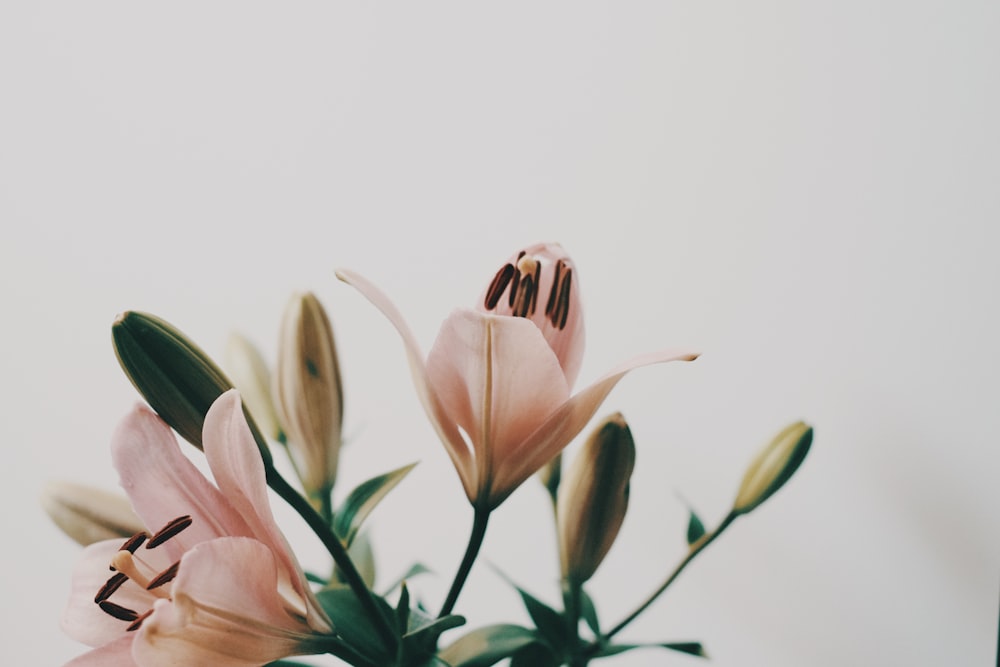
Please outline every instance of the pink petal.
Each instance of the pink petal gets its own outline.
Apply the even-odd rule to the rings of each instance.
[[[318,640],[303,618],[288,611],[286,599],[278,593],[279,566],[270,548],[253,538],[221,538],[197,546],[183,557],[177,578],[173,582],[172,601],[160,600],[139,630],[133,648],[136,661],[144,667],[169,667],[177,665],[211,665],[215,667],[238,667],[262,664],[308,650]]]
[[[355,288],[385,315],[396,329],[402,339],[409,363],[412,377],[418,396],[428,416],[444,445],[458,472],[469,499],[474,498],[476,491],[475,468],[471,453],[465,441],[456,426],[454,420],[450,418],[435,390],[428,381],[423,355],[416,340],[399,311],[386,295],[367,279],[349,270],[338,270],[337,275],[341,280]]]
[[[531,475],[558,453],[583,429],[615,385],[629,371],[642,366],[678,360],[691,361],[697,358],[698,354],[677,350],[665,350],[638,356],[620,365],[586,388],[576,394],[554,412],[528,437],[507,456],[503,469],[496,471],[491,505],[496,506]]]
[[[124,540],[116,539],[95,543],[84,549],[73,573],[70,595],[61,619],[61,627],[68,636],[90,646],[98,646],[112,641],[123,635],[128,624],[105,613],[94,601],[95,596],[113,574],[109,569],[112,556],[120,550]],[[154,600],[153,595],[139,586],[129,581],[115,592],[113,602],[141,613],[150,608]]]
[[[68,662],[64,667],[136,667],[137,665],[131,654],[132,645],[135,638],[133,634],[122,636],[118,639],[86,653]]]
[[[174,560],[194,544],[228,534],[247,534],[246,524],[229,505],[224,497],[182,453],[169,427],[147,407],[137,406],[120,424],[112,439],[112,459],[119,473],[121,485],[128,495],[136,512],[150,531],[157,531],[170,521],[184,515],[192,515],[193,525],[162,546]]]
[[[446,412],[468,435],[474,446],[479,477],[478,484],[480,491],[487,490],[494,471],[504,466],[513,449],[566,400],[569,392],[563,372],[556,357],[537,327],[530,321],[520,318],[494,316],[464,309],[456,311],[446,319],[428,357],[427,375]]]
[[[324,617],[308,589],[302,569],[275,520],[270,507],[264,467],[260,452],[246,421],[239,394],[236,390],[229,390],[216,399],[206,415],[203,433],[204,451],[220,491],[249,527],[249,532],[241,534],[251,536],[270,547],[282,568],[282,586],[291,586],[299,598],[314,607],[319,628],[326,629]]]

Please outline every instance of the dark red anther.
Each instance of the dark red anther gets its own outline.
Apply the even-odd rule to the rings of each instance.
[[[123,583],[129,579],[124,573],[118,573],[109,578],[108,580],[97,593],[93,601],[98,604],[108,599]]]
[[[106,600],[97,603],[104,612],[117,619],[130,622],[137,620],[139,616],[137,612]]]
[[[190,515],[185,515],[172,520],[158,532],[150,538],[146,546],[147,549],[152,549],[164,543],[184,530],[191,525],[193,521]]]
[[[152,590],[169,582],[177,575],[179,567],[179,560],[159,574],[146,586],[147,590]]]

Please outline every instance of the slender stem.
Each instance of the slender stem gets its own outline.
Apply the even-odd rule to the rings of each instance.
[[[642,613],[675,581],[680,574],[693,559],[727,529],[730,524],[740,515],[732,511],[713,532],[706,534],[691,546],[688,553],[675,568],[662,585],[631,613],[609,631],[605,633],[593,643],[586,653],[591,654],[623,629]]]
[[[350,587],[374,624],[386,645],[394,647],[397,642],[397,637],[387,620],[376,606],[372,593],[367,587],[340,540],[331,529],[329,523],[320,516],[309,502],[291,486],[274,468],[269,466],[266,470],[267,483],[272,489],[295,509],[319,538],[339,568],[346,582]]]
[[[443,617],[451,613],[481,547],[484,539],[491,510],[474,507],[474,522],[465,554],[454,579],[438,618]]]
[[[575,653],[579,641],[579,623],[581,612],[581,591],[582,583],[566,578],[562,583],[565,612],[570,643]],[[581,667],[587,664],[588,659],[583,653],[572,656],[570,663],[571,667]]]

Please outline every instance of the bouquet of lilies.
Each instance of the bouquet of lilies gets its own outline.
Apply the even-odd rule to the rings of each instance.
[[[402,338],[417,396],[456,470],[474,514],[469,543],[445,600],[431,608],[411,596],[407,580],[423,571],[419,565],[388,591],[373,591],[373,547],[359,529],[378,503],[412,470],[409,464],[362,483],[335,507],[332,500],[340,450],[343,394],[332,327],[320,302],[311,293],[293,296],[282,321],[277,364],[272,374],[259,351],[241,336],[231,339],[224,370],[175,327],[153,315],[131,311],[119,316],[113,325],[113,342],[120,365],[146,402],[126,415],[111,439],[112,459],[128,498],[72,483],[52,484],[44,499],[56,524],[85,547],[76,567],[62,625],[68,635],[94,648],[68,663],[74,667],[205,665],[213,667],[300,665],[289,657],[320,654],[359,667],[485,667],[507,659],[512,666],[583,666],[645,645],[704,656],[700,642],[621,643],[617,635],[661,595],[687,565],[738,518],[752,511],[779,489],[801,464],[812,442],[812,429],[801,422],[786,427],[752,460],[729,512],[713,530],[690,513],[685,556],[640,606],[613,626],[603,628],[585,586],[611,548],[626,513],[635,455],[633,437],[620,413],[605,417],[588,435],[574,460],[564,471],[560,452],[585,429],[609,393],[625,374],[641,365],[697,359],[694,352],[672,349],[636,356],[573,394],[584,347],[584,330],[576,267],[558,244],[537,244],[514,254],[498,271],[473,308],[458,309],[446,318],[429,353],[424,355],[398,309],[375,285],[351,270],[337,273],[385,315]],[[555,508],[564,605],[557,610],[519,588],[532,627],[503,622],[467,631],[458,600],[484,539],[491,514],[525,481],[538,474]],[[315,533],[330,555],[326,573],[305,572],[271,512],[273,495],[288,503]],[[212,477],[204,475],[178,443],[175,433],[203,453]],[[278,449],[288,456],[297,481],[285,479],[273,462]]]

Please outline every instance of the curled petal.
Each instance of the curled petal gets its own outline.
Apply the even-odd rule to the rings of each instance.
[[[477,488],[475,466],[472,455],[456,424],[449,416],[438,395],[428,380],[424,359],[418,343],[399,311],[386,295],[367,279],[349,270],[337,270],[338,278],[356,289],[385,315],[396,329],[402,339],[407,356],[413,381],[418,397],[457,470],[466,492],[470,499],[474,498]]]
[[[282,585],[290,585],[298,596],[314,607],[319,632],[329,631],[329,627],[317,604],[312,604],[313,597],[307,587],[302,570],[274,519],[268,499],[264,467],[258,447],[245,418],[239,394],[236,390],[229,390],[216,400],[205,417],[204,442],[205,454],[220,491],[228,502],[248,525],[248,532],[230,534],[251,536],[270,547],[282,568]]]
[[[496,506],[506,498],[513,490],[553,457],[583,429],[610,392],[622,377],[633,369],[651,364],[682,360],[691,361],[697,358],[698,354],[679,350],[664,350],[638,356],[628,360],[573,396],[548,417],[536,430],[509,453],[507,459],[508,465],[499,471],[494,481],[491,505]]]
[[[173,584],[173,601],[159,600],[151,616],[141,626],[132,649],[137,663],[147,667],[171,667],[175,665],[210,665],[222,667],[250,667],[304,652],[318,645],[317,639],[303,618],[287,608],[285,598],[278,593],[279,566],[269,548],[260,542],[247,538],[220,538],[196,547],[184,556],[179,573]]]

